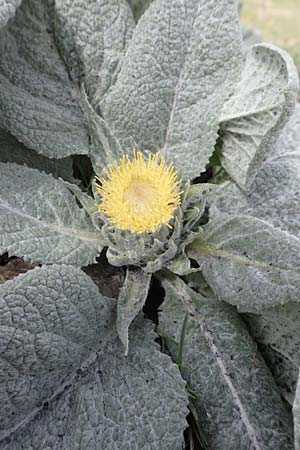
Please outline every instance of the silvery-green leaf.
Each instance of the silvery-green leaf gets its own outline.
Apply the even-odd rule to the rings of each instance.
[[[131,153],[134,146],[142,151],[160,152],[169,161],[173,161],[181,176],[186,179],[199,175],[205,168],[214,150],[219,124],[220,111],[224,102],[232,92],[240,74],[241,54],[241,40],[236,0],[203,1],[187,0],[158,0],[150,4],[140,19],[137,25],[123,61],[117,81],[99,104],[101,114],[122,146],[124,152]]]
[[[78,89],[71,80],[69,74],[57,48],[52,30],[52,2],[45,0],[24,0],[18,10],[14,19],[9,21],[8,25],[0,31],[0,126],[9,131],[27,146],[50,158],[61,158],[74,154],[88,154],[88,133],[79,104],[79,96]]]
[[[118,161],[123,155],[122,147],[105,121],[94,109],[87,96],[84,85],[81,90],[82,105],[89,130],[91,140],[90,155],[89,155],[95,172],[100,175],[107,166],[115,161]]]
[[[72,183],[66,182],[64,182],[64,184],[75,196],[84,209],[88,215],[90,219],[96,230],[100,228],[101,222],[100,222],[98,206],[96,200],[91,196],[82,191],[78,186]]]
[[[242,28],[243,44],[245,52],[248,52],[253,45],[257,44],[262,42],[261,36],[258,30],[254,28],[249,27],[243,24],[242,23]]]
[[[129,328],[132,322],[141,311],[145,303],[148,293],[152,275],[145,272],[139,268],[132,268],[128,267],[124,284],[120,291],[117,303],[117,331],[120,339],[124,346],[126,356],[128,354],[129,344]]]
[[[291,114],[294,108],[299,87],[297,71],[292,59],[286,52],[268,44],[260,44],[252,47],[247,57],[241,80],[237,86],[233,96],[225,103],[221,118],[222,140],[222,165],[232,178],[241,188],[248,190],[255,176],[270,152],[282,128]]]
[[[298,379],[298,381],[296,393],[296,395],[293,407],[294,426],[295,444],[295,450],[300,450],[300,383]]]
[[[55,29],[57,38],[65,60],[74,78],[78,81],[83,79],[90,98],[95,101],[100,99],[110,86],[121,59],[125,51],[135,25],[131,10],[126,0],[89,0],[85,1],[79,0],[55,0]]]
[[[245,194],[232,183],[227,183],[215,193],[215,197],[210,206],[210,212],[213,217],[223,214],[244,214],[251,215],[266,220],[282,230],[288,231],[295,236],[300,237],[300,121],[300,106],[297,105],[294,113],[286,126],[276,144],[271,155],[257,175],[252,185],[249,193]]]
[[[0,395],[1,399],[0,420],[0,441],[14,430],[24,425],[43,409],[43,402],[57,396],[74,377],[71,373],[78,368],[92,350],[96,350],[114,323],[114,304],[112,300],[102,297],[93,281],[79,269],[68,266],[54,265],[50,267],[37,268],[12,280],[0,285],[0,337]],[[1,443],[1,449],[5,448]]]
[[[151,3],[154,0],[127,0],[133,11],[136,20],[138,20]]]
[[[71,157],[60,159],[50,159],[38,154],[34,151],[27,148],[9,133],[3,130],[0,130],[0,162],[10,162],[34,168],[45,171],[47,173],[51,173],[53,176],[62,178],[69,181],[74,181],[72,164],[73,162]]]
[[[0,286],[0,331],[1,335],[0,382],[1,409],[0,413],[1,437],[0,450],[94,450],[99,449],[116,450],[123,449],[130,450],[152,448],[156,450],[182,450],[183,432],[186,426],[187,401],[184,383],[177,367],[168,356],[162,354],[154,340],[157,336],[153,331],[153,326],[140,319],[132,326],[132,338],[128,357],[124,357],[124,349],[115,332],[114,314],[115,302],[102,296],[90,278],[79,270],[68,266],[53,266],[48,268],[36,269]]]
[[[282,394],[291,405],[293,402],[297,381],[300,364],[300,304],[292,302],[287,304],[264,310],[259,314],[248,314],[244,317],[246,320],[252,336],[259,345],[259,347],[279,387]]]
[[[9,19],[15,15],[16,10],[20,5],[22,1],[23,0],[1,0],[0,3],[0,27],[2,27],[6,25]]]
[[[92,263],[103,248],[100,238],[100,232],[96,230],[84,209],[79,207],[75,198],[63,182],[35,169],[8,163],[0,163],[0,254],[7,252],[11,255],[21,256],[27,260],[38,261],[45,263],[61,263],[82,266]]]
[[[192,290],[180,278],[163,280],[166,296],[159,319],[159,331],[163,336],[173,358],[180,364],[182,373],[192,394],[192,403],[195,407],[198,419],[206,437],[208,450],[255,450],[293,450],[292,421],[283,404],[274,381],[248,332],[244,323],[234,308],[229,305],[212,298],[206,298]]]
[[[258,345],[258,348],[264,359],[274,378],[282,396],[292,405],[298,376],[300,361],[299,346],[300,338],[299,329],[300,309],[299,304],[291,302],[285,305],[267,309],[255,314],[244,314],[242,318],[246,320],[251,335]],[[189,286],[206,297],[214,297],[203,276],[199,271],[184,277]]]
[[[248,312],[293,301],[300,301],[300,240],[288,233],[274,227],[267,222],[250,216],[235,216],[221,215],[210,221],[203,229],[202,235],[192,244],[187,254],[198,262],[209,285],[219,298],[237,306],[242,311]]]

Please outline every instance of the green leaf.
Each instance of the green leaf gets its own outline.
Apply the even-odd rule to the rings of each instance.
[[[300,450],[300,383],[298,379],[298,381],[296,393],[296,395],[293,407],[294,425],[295,445],[295,450]]]
[[[135,23],[129,6],[125,0],[89,0],[85,1],[79,0],[55,0],[55,34],[67,65],[76,81],[84,80],[86,89],[92,101],[99,101],[112,83],[120,61],[131,38]]]
[[[126,153],[130,153],[134,147],[142,151],[160,152],[169,161],[173,161],[183,179],[193,178],[205,169],[216,143],[220,112],[224,102],[234,89],[234,85],[240,74],[241,54],[241,40],[236,0],[197,2],[190,0],[159,0],[152,3],[142,16],[137,25],[123,61],[117,81],[100,103],[100,112]]]
[[[0,27],[2,27],[6,25],[9,19],[15,15],[16,10],[20,5],[22,1],[23,0],[1,0],[0,9]]]
[[[299,87],[299,82],[296,68],[291,57],[285,52],[271,45],[261,44],[253,46],[247,57],[241,80],[234,94],[224,106],[221,122],[223,144],[221,161],[224,168],[238,185],[243,189],[248,190],[263,162],[271,151],[280,131],[285,124],[294,109]]]
[[[104,120],[95,110],[89,101],[83,85],[81,92],[82,105],[88,126],[91,140],[90,153],[90,158],[95,172],[100,176],[105,168],[109,165],[122,158],[123,152],[122,147]]]
[[[299,347],[300,337],[300,304],[291,302],[287,304],[264,310],[259,314],[248,314],[244,316],[249,327],[251,334],[257,343],[280,389],[281,393],[287,401],[291,404],[293,403],[300,365],[300,351]]]
[[[190,289],[181,279],[173,277],[162,281],[166,294],[159,320],[159,330],[165,338],[174,360],[178,358],[183,325],[187,319],[184,342],[181,371],[193,396],[192,404],[196,411],[199,422],[205,434],[208,450],[244,450],[248,449],[263,450],[293,450],[293,435],[290,417],[283,404],[272,377],[249,334],[242,320],[234,308],[213,298],[206,298]]]
[[[16,140],[10,133],[0,130],[0,162],[9,162],[34,168],[41,170],[47,173],[50,173],[57,178],[60,177],[68,181],[74,181],[72,164],[73,162],[71,157],[60,159],[50,159],[38,154],[34,151],[25,147],[25,146]]]
[[[79,207],[74,196],[70,192],[63,182],[37,170],[8,163],[0,163],[0,178],[1,182],[0,195],[0,254],[7,252],[11,255],[21,256],[27,260],[38,261],[45,263],[61,263],[82,266],[92,263],[103,247],[100,238],[100,232],[96,230],[84,209]]]
[[[90,278],[78,269],[67,266],[55,266],[38,268],[0,285],[0,325],[1,347],[0,363],[1,421],[0,438],[2,439],[42,410],[43,402],[62,392],[68,378],[73,383],[72,371],[77,369],[91,351],[97,349],[101,340],[106,338],[114,319],[114,302],[102,296]]]
[[[254,45],[262,42],[262,38],[260,33],[259,30],[255,29],[256,28],[249,27],[244,24],[242,24],[242,28],[243,42],[245,52],[248,52],[252,47]]]
[[[27,146],[50,158],[61,158],[74,154],[87,154],[89,149],[88,133],[79,103],[78,87],[73,83],[57,48],[52,29],[52,1],[42,0],[24,0],[16,15],[0,33],[0,126],[9,131]]]
[[[300,192],[299,188],[300,182],[300,107],[298,104],[296,109],[277,142],[271,155],[257,175],[250,190],[249,194],[245,194],[241,191],[232,183],[225,184],[222,189],[217,190],[215,197],[210,206],[210,213],[212,217],[216,217],[220,214],[242,214],[251,215],[269,222],[275,226],[292,234],[300,238]]]
[[[286,232],[276,228],[264,221],[248,216],[220,216],[208,222],[198,240],[191,245],[187,255],[197,260],[208,283],[218,298],[237,306],[242,311],[248,312],[293,301],[300,301],[300,240]]]
[[[138,268],[132,268],[128,267],[124,284],[120,291],[117,303],[117,329],[118,335],[125,348],[125,355],[128,355],[129,343],[129,328],[132,322],[141,311],[145,303],[149,289],[151,279],[152,275],[144,272],[144,271]]]
[[[176,366],[168,356],[162,354],[154,340],[156,336],[150,324],[140,319],[135,323],[128,357],[124,357],[124,351],[115,331],[114,317],[115,301],[102,296],[90,278],[79,270],[68,266],[54,266],[47,268],[38,268],[0,286],[0,322],[1,344],[0,370],[1,420],[1,448],[8,450],[39,450],[43,449],[74,450],[106,449],[111,450],[152,448],[156,450],[182,450],[183,431],[186,426],[187,402],[184,383]]]
[[[91,220],[92,224],[94,225],[95,229],[100,230],[101,228],[101,223],[99,217],[99,211],[97,203],[94,198],[84,192],[76,185],[68,182],[64,182],[64,185],[74,194],[76,198],[88,215]]]

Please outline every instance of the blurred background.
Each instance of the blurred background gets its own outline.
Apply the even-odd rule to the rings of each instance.
[[[298,69],[300,69],[300,0],[243,0],[242,20],[245,25],[256,28],[260,34],[263,41],[275,44],[289,51],[295,60]]]

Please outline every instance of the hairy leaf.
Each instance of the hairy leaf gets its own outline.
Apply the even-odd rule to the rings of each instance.
[[[298,381],[296,393],[296,395],[293,407],[294,425],[295,445],[295,450],[300,450],[300,383],[298,379]]]
[[[45,263],[62,263],[81,266],[86,265],[94,261],[102,248],[99,231],[95,229],[85,210],[79,207],[74,196],[70,192],[63,182],[37,170],[8,163],[0,163],[0,254],[7,252],[11,255],[21,256],[27,260],[38,261]]]
[[[20,6],[22,0],[1,0],[0,3],[0,27],[2,27],[7,24],[8,20],[15,15],[16,9],[16,8]]]
[[[93,101],[99,101],[110,86],[119,63],[130,39],[135,24],[132,13],[126,0],[89,0],[85,1],[79,0],[56,0],[55,7],[55,28],[58,41],[66,62],[71,71],[73,76],[78,82],[83,78],[88,93]]]
[[[223,144],[221,161],[224,168],[241,188],[248,190],[263,162],[271,151],[273,145],[277,138],[280,131],[293,111],[299,87],[297,70],[290,56],[285,52],[271,45],[262,44],[253,46],[247,57],[241,80],[234,94],[224,106],[221,122]]]
[[[34,151],[27,148],[9,133],[2,130],[0,130],[0,162],[10,162],[34,168],[45,171],[46,173],[50,173],[57,178],[61,177],[62,178],[69,181],[74,181],[72,165],[72,158],[70,157],[59,159],[50,159],[38,154]]]
[[[123,153],[122,147],[103,118],[97,113],[89,101],[84,86],[81,91],[82,104],[90,134],[91,141],[90,152],[90,158],[95,172],[99,175],[101,175],[104,169],[115,161],[117,161],[122,157]]]
[[[244,214],[251,215],[266,220],[282,230],[288,231],[292,234],[300,238],[300,123],[300,105],[297,105],[296,109],[277,142],[271,156],[265,163],[256,177],[248,195],[239,190],[233,183],[228,183],[216,192],[215,200],[211,202],[210,212],[213,217],[217,217],[220,214]]]
[[[138,268],[132,268],[128,267],[124,284],[120,291],[117,303],[117,329],[118,335],[125,348],[125,355],[128,355],[129,343],[129,328],[132,322],[142,309],[145,303],[149,289],[151,279],[152,275],[145,272]]]
[[[219,298],[237,306],[240,310],[245,312],[286,303],[290,301],[300,301],[300,240],[286,232],[276,228],[264,221],[248,216],[221,216],[208,222],[198,240],[193,243],[188,252],[189,256],[197,260],[209,285]]]
[[[212,298],[206,298],[190,289],[181,279],[165,279],[163,283],[166,293],[166,298],[162,306],[163,311],[160,315],[159,328],[164,337],[174,359],[178,359],[182,352],[181,370],[194,399],[193,403],[199,420],[206,436],[208,450],[244,450],[248,449],[263,450],[293,450],[292,424],[268,369],[263,361],[242,320],[233,307]],[[182,324],[186,323],[185,330]]]
[[[9,131],[27,146],[50,158],[61,158],[74,154],[83,154],[88,153],[88,132],[83,120],[83,115],[79,105],[79,96],[76,85],[72,82],[58,51],[52,31],[52,2],[48,0],[24,0],[14,19],[4,28],[0,32],[0,125]]]
[[[231,92],[240,73],[241,53],[241,40],[236,3],[235,0],[206,1],[182,0],[159,0],[150,4],[138,23],[128,48],[116,83],[100,103],[101,114],[121,144],[125,152],[130,152],[135,147],[143,151],[149,150],[153,152],[160,150],[167,160],[174,162],[182,177],[192,178],[200,174],[205,168],[213,152],[217,137],[220,109]]]
[[[44,449],[67,450],[94,450],[99,449],[118,450],[122,448],[130,450],[148,448],[150,442],[154,450],[181,450],[187,403],[184,383],[177,368],[166,355],[160,354],[151,325],[140,319],[135,325],[129,355],[125,358],[122,345],[116,335],[114,324],[114,301],[101,296],[93,282],[80,270],[67,266],[54,266],[50,268],[36,269],[0,286],[0,297],[1,313],[0,317],[1,347],[0,367],[1,421],[1,450],[39,450]]]
[[[42,410],[43,402],[62,391],[68,377],[71,381],[71,371],[77,368],[91,350],[95,350],[106,334],[108,326],[112,326],[114,317],[113,310],[114,304],[109,300],[101,296],[97,288],[88,276],[78,269],[67,266],[53,266],[47,268],[37,268],[12,280],[0,285],[0,329],[1,341],[0,364],[0,392],[1,398],[0,427],[1,439]],[[57,384],[62,384],[58,389]]]
[[[300,364],[300,304],[292,302],[282,306],[282,305],[262,311],[260,314],[246,314],[245,318],[249,327],[251,335],[260,345],[260,349],[279,387],[282,394],[291,405],[293,403]]]
[[[253,28],[251,28],[243,24],[242,25],[243,44],[245,52],[249,53],[248,52],[252,46],[256,44],[261,43],[262,39],[260,33],[257,29]]]

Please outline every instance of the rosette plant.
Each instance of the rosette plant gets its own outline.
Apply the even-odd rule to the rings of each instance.
[[[173,450],[197,445],[210,450],[288,450],[294,448],[292,409],[299,368],[300,233],[300,114],[296,104],[298,76],[291,58],[283,50],[261,43],[244,52],[236,0],[158,0],[150,1],[102,0],[3,0],[0,5],[0,253],[30,261],[30,270],[0,284],[0,450],[131,450],[138,449]],[[295,404],[295,447],[299,449],[299,400],[297,394]],[[187,433],[187,416],[193,433]]]

